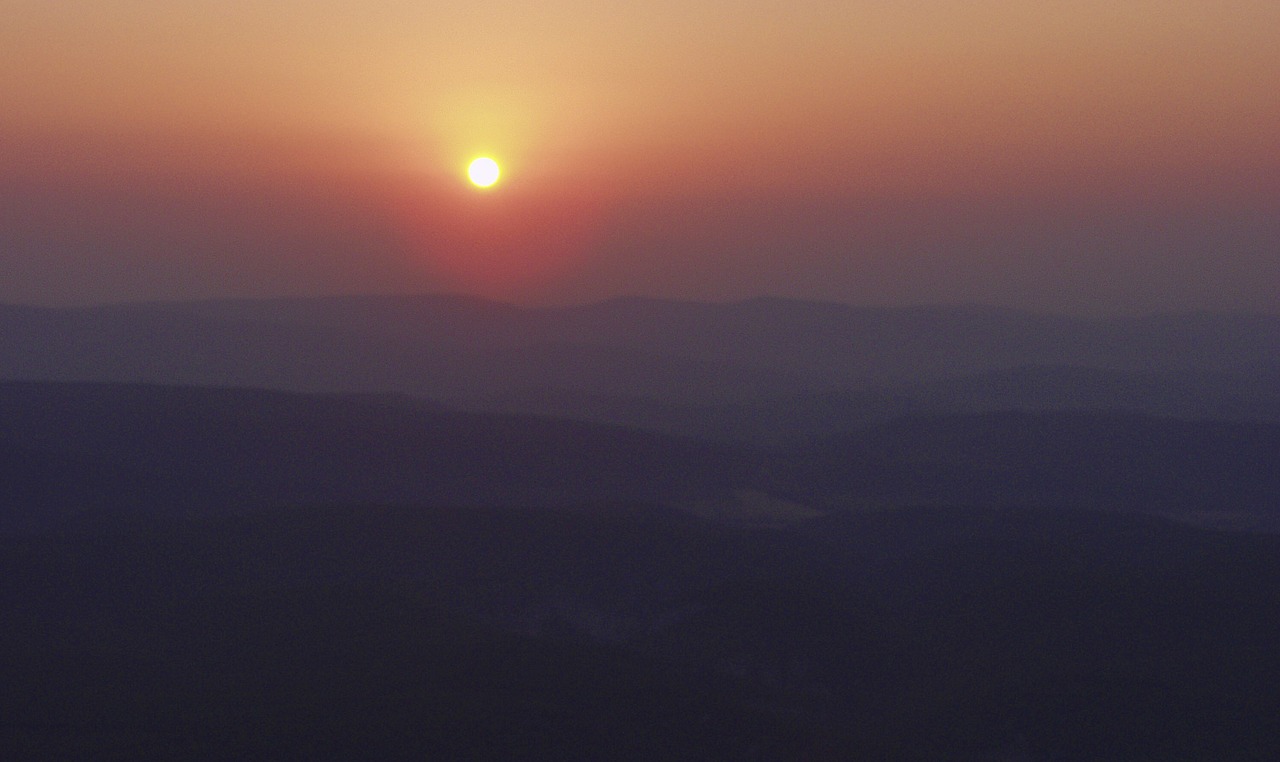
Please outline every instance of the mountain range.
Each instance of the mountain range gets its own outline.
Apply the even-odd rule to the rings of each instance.
[[[525,759],[1258,760],[1280,755],[1280,648],[1280,316],[1202,314],[1087,320],[982,308],[868,309],[770,299],[712,305],[629,299],[572,308],[528,308],[435,295],[0,309],[0,606],[0,756],[16,759],[421,759]]]
[[[571,308],[525,308],[455,296],[361,297],[116,305],[81,309],[0,308],[0,377],[18,380],[101,381],[240,386],[327,393],[373,392],[406,394],[477,409],[568,414],[578,417],[626,417],[625,423],[703,429],[732,428],[731,420],[810,417],[832,410],[852,423],[921,408],[939,410],[948,406],[1113,407],[1160,414],[1275,417],[1280,409],[1280,316],[1204,313],[1089,320],[977,307],[872,309],[775,299],[716,304],[624,299]]]

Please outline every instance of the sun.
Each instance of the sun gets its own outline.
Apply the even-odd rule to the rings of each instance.
[[[482,157],[472,161],[468,168],[468,175],[471,182],[478,187],[487,188],[495,184],[499,178],[500,170],[498,165],[492,158]]]

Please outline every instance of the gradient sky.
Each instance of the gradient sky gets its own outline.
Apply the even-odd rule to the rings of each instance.
[[[1225,307],[1277,312],[1280,272],[1280,4],[1272,0],[898,0],[657,0],[644,3],[386,0],[0,0],[0,301],[61,305],[139,299],[291,294],[460,291],[530,303],[582,302],[623,294],[723,300],[769,294],[861,303],[983,302],[1086,314]],[[503,183],[483,193],[465,185],[465,163],[476,154],[492,154],[504,167]]]

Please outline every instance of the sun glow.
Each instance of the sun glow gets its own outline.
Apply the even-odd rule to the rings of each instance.
[[[498,164],[492,159],[487,157],[481,157],[472,161],[468,168],[468,176],[471,182],[478,187],[485,188],[492,186],[497,182],[500,172]]]

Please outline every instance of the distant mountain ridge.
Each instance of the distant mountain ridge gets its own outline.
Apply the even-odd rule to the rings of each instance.
[[[342,297],[130,304],[74,309],[0,307],[0,378],[252,387],[304,392],[406,394],[479,410],[560,415],[704,436],[757,437],[752,431],[725,434],[725,416],[767,426],[768,418],[840,420],[854,426],[902,413],[1015,408],[1056,409],[1077,395],[1083,406],[1202,417],[1275,418],[1280,400],[1280,315],[1201,313],[1090,320],[981,307],[868,308],[771,298],[714,304],[631,298],[565,308],[525,308],[465,296]]]

